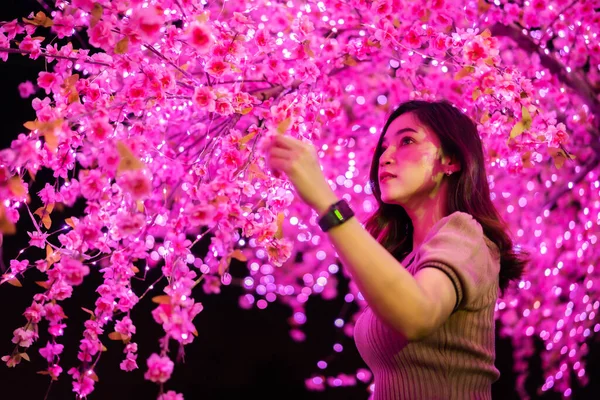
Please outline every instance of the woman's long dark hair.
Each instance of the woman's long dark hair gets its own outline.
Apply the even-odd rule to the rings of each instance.
[[[409,101],[400,105],[388,118],[377,144],[370,168],[370,184],[379,207],[365,222],[365,227],[369,233],[397,259],[401,260],[412,251],[413,224],[410,218],[402,206],[383,203],[378,179],[379,165],[383,139],[391,123],[402,114],[409,112],[413,113],[419,121],[434,131],[439,138],[444,152],[448,157],[454,155],[461,165],[461,170],[443,178],[448,180],[448,189],[447,210],[449,215],[457,211],[468,213],[480,224],[486,237],[496,244],[500,250],[501,263],[499,277],[499,284],[502,294],[511,281],[519,279],[529,259],[529,253],[523,250],[515,251],[507,224],[500,215],[491,200],[487,177],[482,143],[475,124],[471,119],[448,102]]]

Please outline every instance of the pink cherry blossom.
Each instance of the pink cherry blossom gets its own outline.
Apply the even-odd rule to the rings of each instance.
[[[54,14],[53,19],[52,31],[56,33],[59,39],[70,36],[72,35],[76,25],[76,20],[74,16],[63,13],[59,11]]]
[[[211,30],[209,26],[198,22],[193,22],[190,27],[189,38],[189,42],[198,52],[203,54],[208,52],[213,44],[214,43]]]
[[[42,317],[44,317],[46,312],[43,305],[34,301],[30,307],[29,307],[25,310],[24,315],[29,322],[34,323],[38,323],[41,321]]]
[[[94,26],[90,28],[89,33],[89,38],[90,44],[98,47],[107,46],[111,46],[116,42],[115,37],[115,33],[111,31],[111,27],[109,23],[104,20],[101,20],[94,25]]]
[[[51,323],[48,328],[48,332],[51,336],[56,337],[63,336],[64,332],[65,327],[66,329],[66,324],[62,323]],[[58,300],[62,300],[67,297],[70,297],[70,292],[68,296],[54,296],[54,298]]]
[[[97,169],[91,170],[84,170],[80,172],[79,177],[79,182],[81,186],[81,194],[85,197],[91,200],[96,200],[100,198],[104,189],[106,180],[105,176]]]
[[[138,368],[137,361],[136,363],[137,356],[138,355],[131,352],[127,352],[125,359],[120,363],[120,366],[121,370],[128,371],[132,371]]]
[[[204,87],[197,87],[194,92],[192,99],[194,103],[199,107],[204,109],[209,112],[214,112],[216,105],[216,100],[217,98],[213,91],[208,87],[202,86]]]
[[[133,170],[131,171],[127,171],[119,177],[118,181],[123,190],[130,195],[133,200],[142,200],[151,194],[152,186],[149,176],[145,170]]]
[[[230,72],[230,68],[228,64],[224,61],[216,58],[212,58],[207,64],[204,70],[211,75],[219,78]]]
[[[73,391],[82,397],[89,395],[94,389],[94,380],[89,376],[93,371],[89,370],[83,373],[83,374],[75,368],[71,368],[68,372],[68,374],[73,376]]]
[[[37,83],[39,87],[45,90],[46,94],[50,93],[57,90],[61,82],[57,74],[53,73],[41,72],[38,78]]]
[[[153,41],[158,35],[165,21],[163,12],[159,7],[149,6],[149,7],[138,9],[134,11],[132,21],[133,28],[141,36],[142,40],[149,41]]]
[[[87,12],[91,12],[94,5],[94,0],[72,0],[72,5]]]
[[[11,260],[10,262],[10,266],[11,272],[15,275],[16,275],[20,274],[26,270],[29,264],[29,260],[24,260],[20,261],[16,260]]]
[[[91,362],[93,356],[97,354],[101,349],[101,343],[96,340],[85,339],[81,339],[80,343],[78,355],[78,359],[84,362]]]
[[[27,98],[34,94],[36,91],[35,87],[31,81],[27,81],[22,83],[18,86],[19,93],[22,98]]]
[[[47,303],[44,305],[45,313],[45,318],[51,323],[56,323],[65,318],[65,315],[62,308],[59,304]]]
[[[75,259],[68,257],[63,257],[57,267],[61,273],[67,284],[72,285],[78,285],[82,283],[85,276],[89,274],[90,270],[89,267],[83,264],[79,261]]]
[[[231,103],[231,102],[226,99],[218,99],[215,104],[215,112],[221,115],[226,116],[231,115],[234,111],[234,109]]]
[[[165,393],[164,393],[158,397],[158,400],[184,400],[184,396],[181,394],[174,391],[169,391]]]
[[[136,332],[136,328],[129,317],[124,317],[124,318],[120,320],[115,323],[115,331],[128,338]]]
[[[17,328],[13,333],[14,337],[13,336],[12,342],[22,347],[30,347],[34,340],[37,339],[38,335],[35,331],[21,328]]]
[[[5,48],[9,48],[10,47],[10,43],[9,39],[5,36],[5,34],[0,32],[0,46]],[[1,52],[0,55],[0,60],[4,61],[4,62],[8,61],[8,52]],[[10,359],[10,356],[6,356],[9,357]]]
[[[22,25],[20,25],[18,20],[14,18],[14,20],[4,23],[0,29],[0,33],[6,33],[8,41],[13,39],[19,34],[23,33],[25,29]]]
[[[53,380],[58,380],[58,379],[61,374],[63,370],[58,364],[54,364],[50,366],[47,369],[50,376],[51,376]]]
[[[24,51],[29,54],[29,58],[33,59],[37,59],[41,54],[41,48],[40,41],[27,36],[19,45],[19,49]]]
[[[48,342],[44,348],[40,348],[39,352],[49,363],[53,363],[54,357],[59,355],[62,353],[64,346],[61,344],[59,344]]]
[[[14,356],[8,355],[1,357],[1,360],[6,363],[7,367],[11,368],[14,367],[20,363],[21,359],[21,357],[17,355]]]
[[[107,119],[96,118],[91,123],[89,135],[88,134],[89,139],[97,143],[102,142],[109,138],[113,131],[113,127],[109,124]]]
[[[39,196],[43,203],[46,204],[54,203],[59,202],[63,199],[60,195],[61,194],[56,193],[55,188],[51,185],[47,183],[46,183],[43,189],[41,189],[38,193]]]
[[[153,382],[162,383],[166,382],[170,377],[173,370],[174,364],[168,357],[160,356],[155,353],[149,357],[147,361],[148,369],[145,374],[145,378]]]

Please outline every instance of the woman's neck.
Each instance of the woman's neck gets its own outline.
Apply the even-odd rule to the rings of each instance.
[[[413,228],[413,250],[417,249],[423,242],[433,226],[441,219],[446,216],[446,212],[445,203],[443,204],[435,199],[431,201],[421,201],[417,207],[404,206],[404,208],[412,222]]]

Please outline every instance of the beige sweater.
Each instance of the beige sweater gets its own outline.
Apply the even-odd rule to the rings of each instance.
[[[481,226],[471,215],[461,212],[456,212],[438,221],[432,228],[420,247],[407,256],[402,263],[413,275],[422,268],[433,267],[445,272],[454,285],[457,296],[457,306],[446,322],[435,332],[421,341],[408,343],[403,335],[386,325],[367,306],[357,321],[354,333],[355,342],[362,357],[374,374],[374,400],[462,400],[491,399],[491,385],[500,375],[495,365],[495,329],[494,309],[498,294],[498,283],[500,264],[498,249],[483,233]]]

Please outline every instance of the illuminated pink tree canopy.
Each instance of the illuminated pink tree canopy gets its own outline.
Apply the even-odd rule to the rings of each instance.
[[[19,85],[22,97],[38,96],[31,101],[37,116],[0,156],[0,230],[11,235],[19,218],[30,218],[35,225],[30,242],[2,277],[2,282],[18,286],[29,268],[48,274],[25,314],[26,323],[14,331],[15,351],[1,358],[11,368],[32,355],[40,321],[46,320],[51,341],[39,344],[39,354],[48,360],[47,375],[56,380],[63,371],[58,359],[66,343],[59,343],[66,323],[61,304],[90,273],[104,277],[79,346],[79,365],[69,369],[74,391],[83,397],[91,393],[98,378],[94,371],[107,339],[123,341],[123,370],[146,369],[145,378],[161,385],[159,399],[176,399],[176,392],[162,390],[176,365],[168,351],[169,341],[191,344],[199,328],[192,322],[203,306],[192,297],[192,288],[200,283],[206,293],[219,293],[219,286],[233,283],[228,269],[232,258],[248,263],[240,306],[266,308],[271,301],[282,301],[295,311],[290,334],[303,341],[304,304],[310,296],[340,297],[364,307],[364,301],[353,284],[349,293],[337,293],[337,277],[341,272],[334,249],[316,224],[316,214],[296,199],[289,183],[272,176],[265,164],[263,144],[271,135],[283,134],[311,141],[319,151],[323,169],[336,193],[347,200],[363,222],[376,206],[367,180],[371,157],[386,115],[400,102],[410,99],[448,99],[477,121],[485,146],[492,199],[514,231],[516,243],[532,251],[534,258],[524,279],[497,302],[497,315],[514,345],[519,391],[525,397],[526,359],[533,351],[533,336],[543,340],[544,389],[571,395],[570,371],[585,385],[586,338],[600,330],[595,320],[599,305],[598,234],[600,221],[599,162],[600,11],[592,0],[474,1],[334,0],[330,1],[56,0],[54,12],[0,23],[0,58],[5,61],[13,57],[46,58],[49,67],[36,80]],[[157,304],[152,316],[164,329],[160,353],[137,361],[136,327],[128,312],[149,292]],[[131,278],[161,267],[165,291],[132,292]],[[308,378],[307,386],[316,389],[370,379],[367,371],[349,372],[349,376]],[[85,214],[53,221],[54,208],[71,209],[77,200],[85,199]],[[29,193],[33,178],[44,168],[52,171],[54,180],[37,193]],[[208,254],[193,254],[190,248],[207,234],[212,235]],[[46,249],[46,259],[29,260],[29,248]],[[92,50],[78,49],[76,37],[85,32]],[[353,319],[335,323],[351,337]],[[294,262],[299,251],[304,255],[301,263]]]

